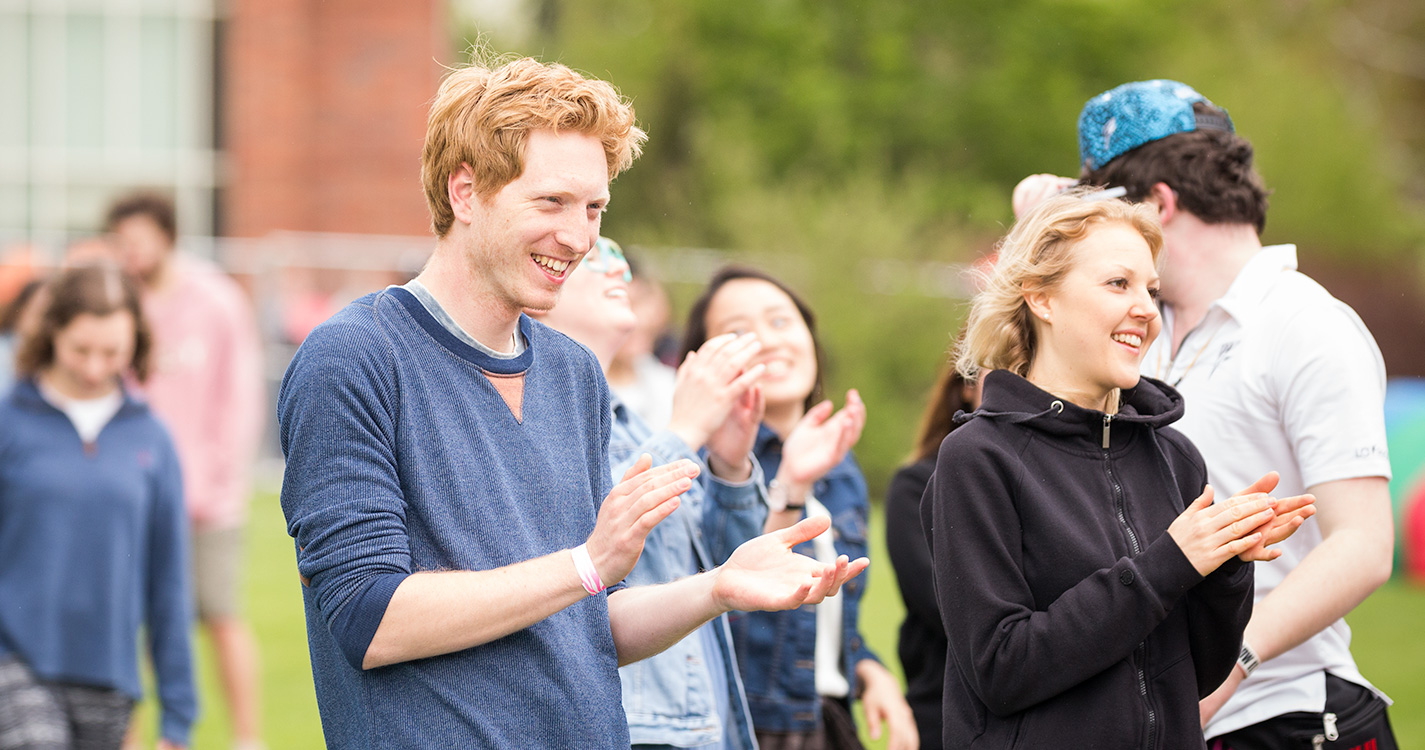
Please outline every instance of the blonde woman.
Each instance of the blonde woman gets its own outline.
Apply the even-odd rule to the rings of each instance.
[[[1312,511],[1310,496],[1272,499],[1273,473],[1238,495],[1214,505],[1201,457],[1189,441],[1168,426],[1183,414],[1183,400],[1169,385],[1138,375],[1140,359],[1161,328],[1156,301],[1161,231],[1151,208],[1114,201],[1086,201],[1071,193],[1047,200],[1022,219],[1002,242],[996,269],[973,302],[956,365],[964,375],[984,378],[983,405],[943,442],[921,512],[934,557],[937,594],[950,646],[944,698],[944,745],[950,747],[1204,748],[1197,706],[1232,670],[1251,609],[1253,575],[1249,560],[1271,560],[1280,553],[1267,547],[1289,536]]]

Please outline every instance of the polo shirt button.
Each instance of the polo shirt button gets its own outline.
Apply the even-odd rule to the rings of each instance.
[[[1135,579],[1135,573],[1130,569],[1125,569],[1120,572],[1119,578],[1121,583],[1126,586],[1132,585]]]

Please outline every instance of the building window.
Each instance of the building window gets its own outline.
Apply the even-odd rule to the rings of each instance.
[[[98,229],[106,203],[134,187],[162,189],[174,196],[181,231],[189,236],[213,234],[215,194],[221,182],[215,132],[215,35],[218,0],[0,0],[0,246],[20,242],[53,249]]]

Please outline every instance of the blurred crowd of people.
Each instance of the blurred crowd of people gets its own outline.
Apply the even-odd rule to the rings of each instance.
[[[144,627],[162,704],[159,733],[165,746],[184,747],[197,711],[188,624],[195,616],[209,635],[238,748],[261,748],[257,643],[242,613],[243,550],[251,474],[261,428],[269,412],[262,376],[260,339],[250,303],[240,287],[211,262],[177,251],[173,203],[159,194],[135,193],[113,203],[104,218],[104,235],[71,247],[61,268],[24,286],[3,316],[5,411],[15,429],[7,431],[0,479],[0,573],[6,592],[0,612],[0,656],[10,673],[0,688],[0,747],[103,747],[139,736],[129,728],[128,714],[141,692],[135,643]],[[92,696],[77,703],[71,693],[80,686]]]
[[[644,140],[629,103],[605,82],[528,59],[452,71],[432,104],[422,174],[437,240],[431,259],[415,279],[366,294],[313,328],[287,370],[276,404],[286,469],[281,499],[301,576],[316,694],[328,747],[614,747],[820,750],[861,747],[857,706],[868,734],[895,750],[942,747],[1274,748],[1302,738],[1315,747],[1394,748],[1384,696],[1354,667],[1343,617],[1389,575],[1392,543],[1380,352],[1354,313],[1296,270],[1294,246],[1261,246],[1268,194],[1226,112],[1180,82],[1136,81],[1089,100],[1080,119],[1081,177],[1029,176],[1011,196],[1018,219],[985,275],[885,503],[887,545],[907,611],[899,648],[905,691],[860,630],[872,498],[853,452],[869,413],[856,390],[828,395],[815,311],[791,284],[753,267],[726,267],[710,278],[675,339],[668,296],[599,230],[611,179],[634,161]],[[7,393],[0,408],[0,748],[118,747],[132,737],[142,628],[161,703],[160,746],[185,748],[196,712],[189,623],[195,616],[211,636],[238,748],[260,747],[256,642],[242,614],[241,572],[250,470],[266,402],[254,314],[240,289],[213,265],[176,251],[172,204],[144,193],[114,203],[103,236],[46,279],[24,287],[0,321]]]

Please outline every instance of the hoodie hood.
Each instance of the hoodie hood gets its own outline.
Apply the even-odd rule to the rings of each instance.
[[[985,375],[982,406],[973,413],[960,413],[955,416],[958,424],[980,418],[1021,423],[1055,437],[1079,437],[1097,441],[1101,437],[1106,415],[1103,411],[1083,408],[1039,388],[1020,376],[1006,370],[994,370]],[[1168,384],[1142,376],[1134,387],[1122,391],[1119,413],[1112,415],[1113,424],[1132,423],[1155,429],[1167,426],[1181,418],[1185,410],[1182,396]]]

